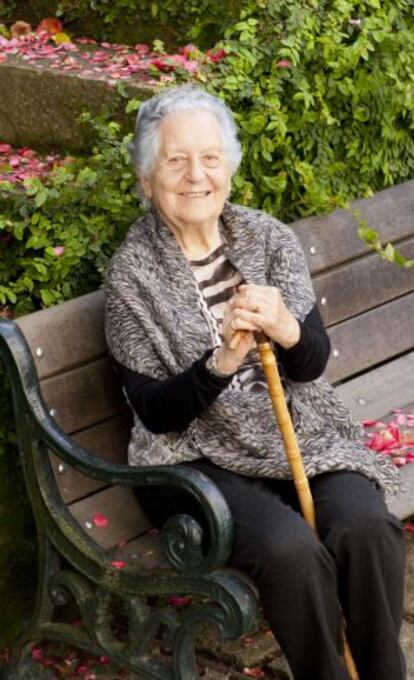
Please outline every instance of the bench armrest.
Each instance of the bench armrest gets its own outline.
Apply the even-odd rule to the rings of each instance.
[[[15,416],[18,423],[18,437],[22,455],[30,454],[26,442],[37,440],[49,447],[59,458],[79,471],[95,479],[104,481],[110,484],[126,484],[132,486],[172,486],[187,492],[198,501],[206,518],[210,536],[208,549],[204,554],[201,549],[202,531],[198,523],[189,516],[176,516],[167,523],[163,536],[164,548],[170,561],[180,571],[191,571],[195,574],[209,572],[226,563],[230,554],[232,544],[233,526],[230,510],[220,491],[207,476],[198,471],[180,466],[163,466],[133,467],[126,465],[109,463],[75,443],[56,423],[50,415],[41,393],[36,369],[31,351],[21,330],[13,321],[0,319],[0,359],[8,373],[12,387]]]

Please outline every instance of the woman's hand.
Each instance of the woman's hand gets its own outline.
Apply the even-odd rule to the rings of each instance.
[[[261,330],[268,337],[286,349],[293,347],[300,340],[300,327],[298,322],[286,306],[279,289],[271,286],[261,286],[253,284],[243,284],[238,287],[237,292],[229,302],[232,325],[238,329],[243,329],[242,324],[250,324],[251,329]]]
[[[233,308],[234,297],[230,299],[225,308],[223,317],[222,330],[224,341],[217,352],[216,359],[219,370],[225,374],[235,372],[244,362],[247,355],[256,345],[254,336],[254,332],[261,330],[257,325],[246,319]],[[238,342],[234,343],[236,337]]]

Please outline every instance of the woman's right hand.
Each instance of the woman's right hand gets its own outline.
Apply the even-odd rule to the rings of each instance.
[[[224,341],[217,351],[216,359],[218,369],[224,373],[231,373],[236,371],[244,362],[248,354],[256,345],[254,332],[261,330],[256,326],[240,317],[239,310],[233,306],[232,300],[229,300],[224,311],[222,327],[222,332]],[[236,338],[237,342],[234,342]]]

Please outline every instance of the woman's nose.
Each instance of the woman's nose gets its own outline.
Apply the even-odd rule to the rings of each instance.
[[[198,181],[204,178],[205,173],[203,165],[201,159],[197,158],[192,158],[194,159],[190,159],[187,168],[187,176],[190,181]]]

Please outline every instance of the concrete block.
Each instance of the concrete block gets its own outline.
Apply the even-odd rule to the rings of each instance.
[[[116,83],[109,82],[107,77],[93,77],[77,72],[70,72],[54,69],[47,65],[27,64],[18,58],[9,59],[0,65],[0,139],[14,146],[29,146],[39,149],[56,149],[75,152],[87,151],[91,145],[90,131],[79,125],[77,121],[81,113],[87,111],[94,116],[109,113],[122,123],[127,121],[124,111],[126,100],[117,95]],[[132,80],[127,83],[123,82],[129,96],[147,100],[155,90],[144,83]]]

